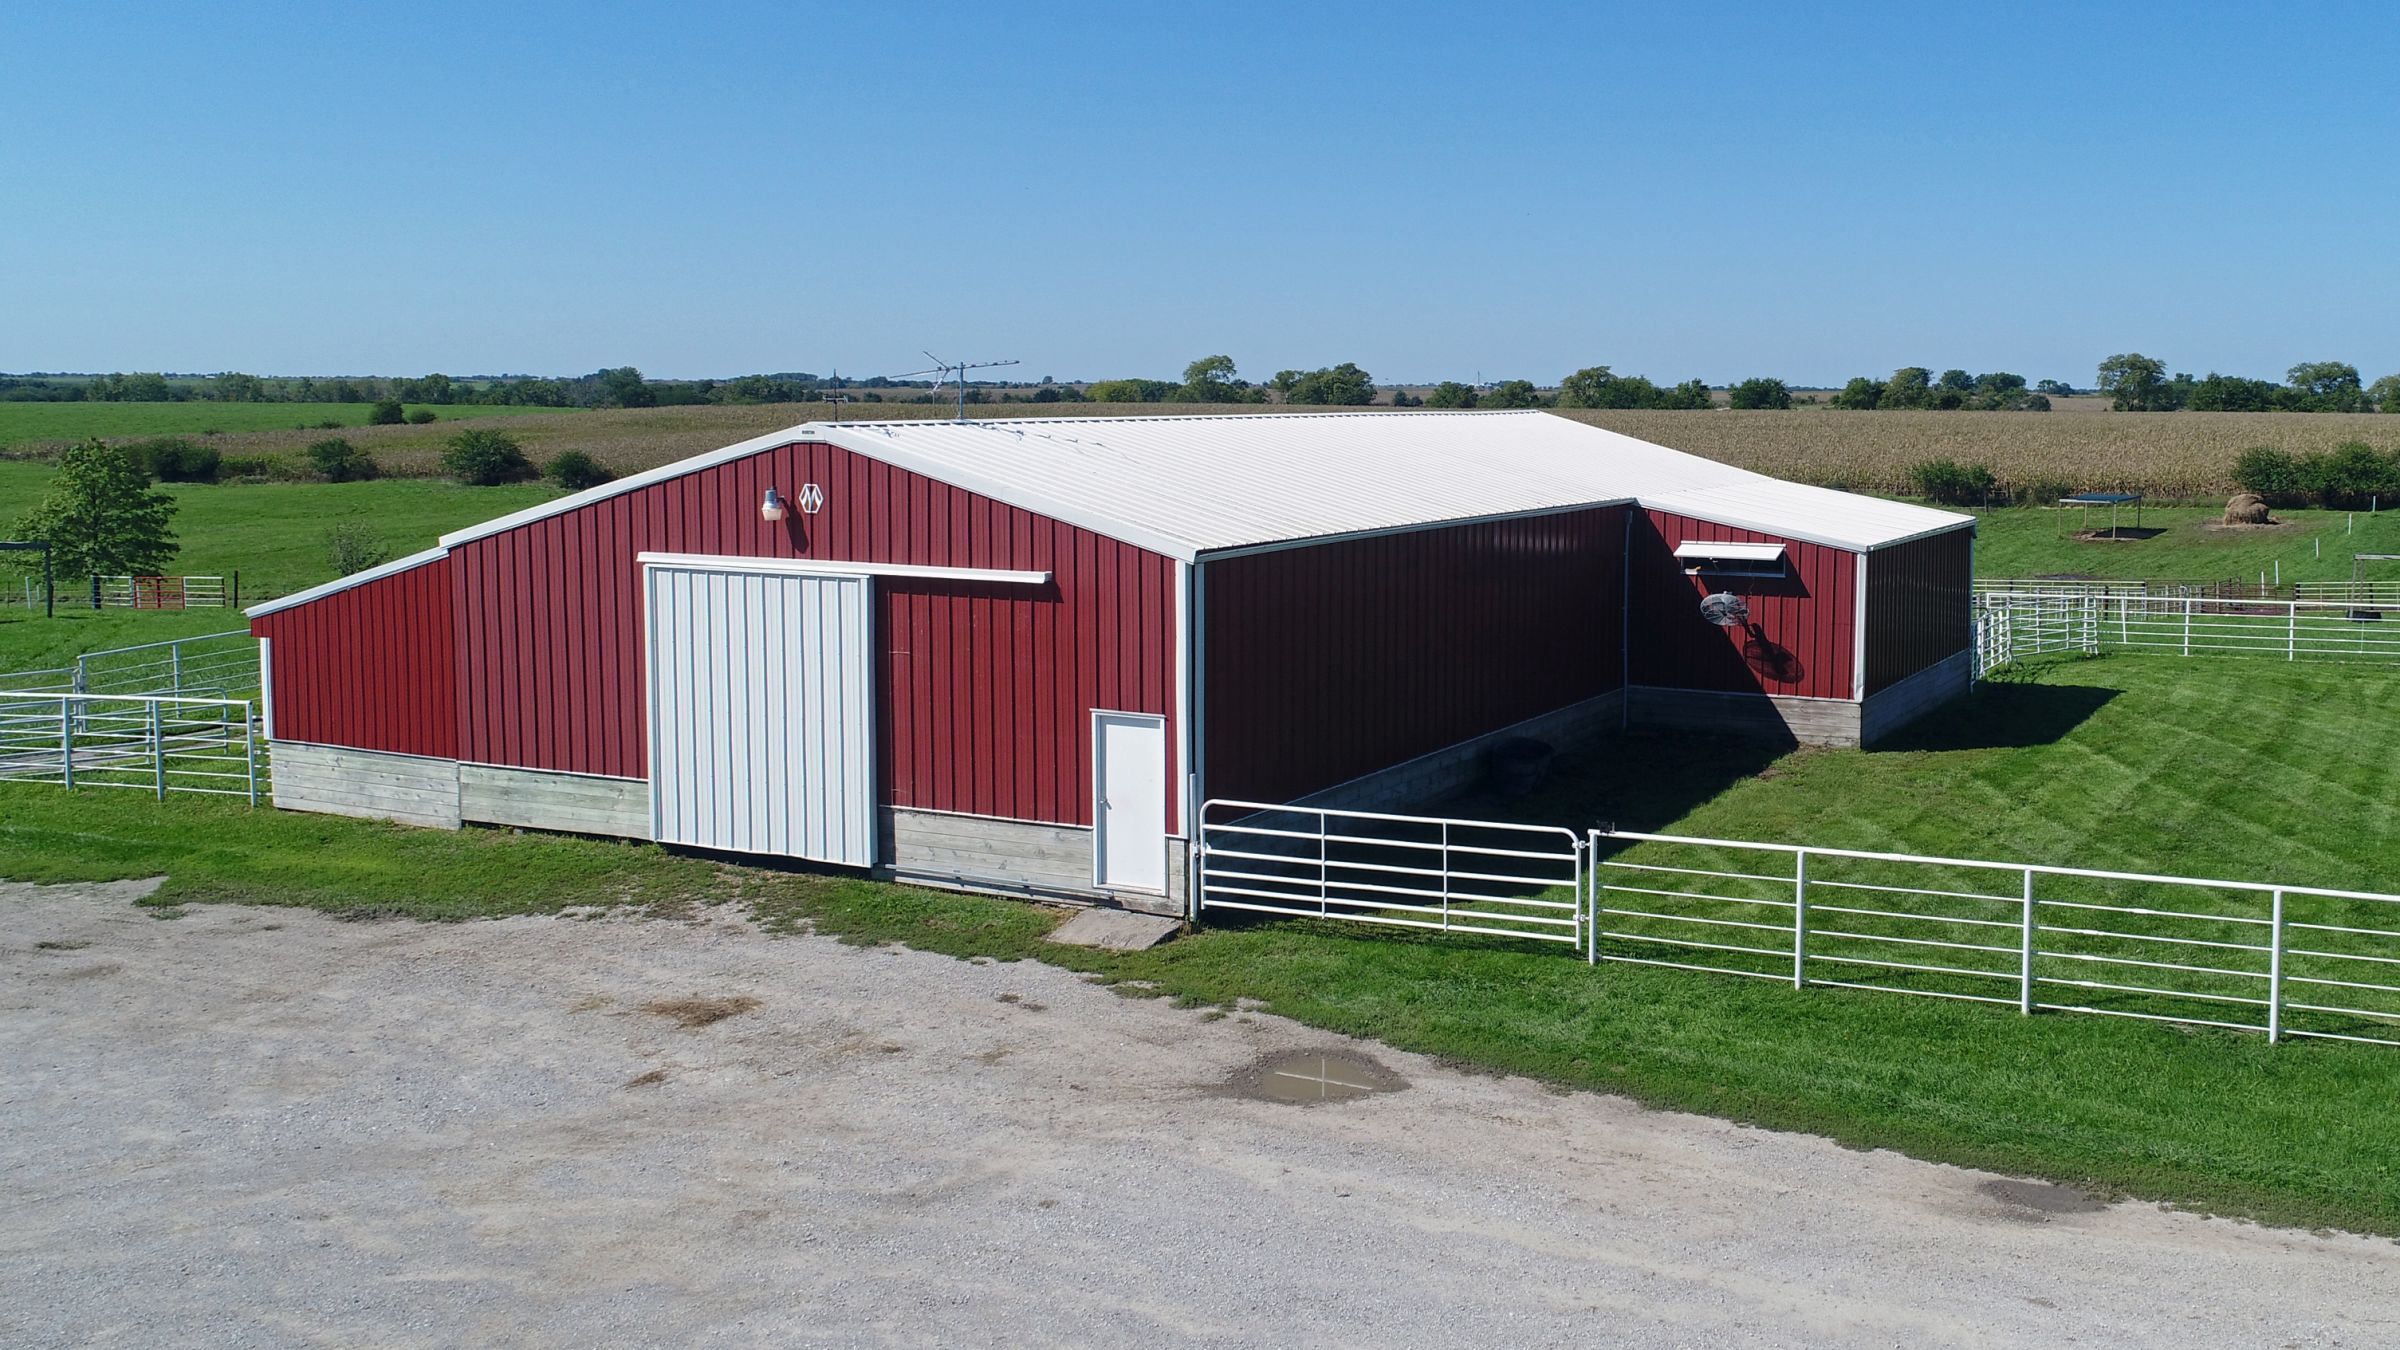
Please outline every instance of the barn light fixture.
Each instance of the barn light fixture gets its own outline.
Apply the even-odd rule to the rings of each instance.
[[[765,491],[760,507],[760,515],[766,522],[778,522],[786,516],[786,504],[774,488],[770,486]]]

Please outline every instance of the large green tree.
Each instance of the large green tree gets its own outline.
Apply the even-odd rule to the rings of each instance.
[[[2368,397],[2380,411],[2389,414],[2400,414],[2400,373],[2379,378],[2366,392]]]
[[[1741,381],[1731,388],[1729,398],[1731,408],[1739,410],[1785,410],[1793,406],[1789,387],[1780,379],[1769,377],[1758,377]]]
[[[2171,407],[2165,363],[2138,353],[2120,353],[2099,362],[2097,383],[2100,391],[2112,395],[2114,408],[2119,411],[2164,411]]]
[[[62,579],[99,575],[155,575],[164,572],[177,550],[169,523],[177,503],[153,488],[147,474],[129,452],[94,438],[65,450],[44,499],[15,526],[17,539],[49,543],[54,570]]]
[[[1376,392],[1371,376],[1354,363],[1344,362],[1335,366],[1307,372],[1287,371],[1279,372],[1275,382],[1289,403],[1299,404],[1351,406],[1373,404]]]
[[[2287,371],[2287,382],[2295,392],[2298,406],[2305,411],[2347,412],[2360,410],[2365,398],[2357,367],[2345,362],[2325,361],[2297,363]]]

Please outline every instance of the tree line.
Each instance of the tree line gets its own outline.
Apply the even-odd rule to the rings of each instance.
[[[2197,379],[2188,373],[2169,374],[2165,363],[2138,353],[2120,353],[2099,363],[2099,390],[2110,395],[2116,410],[2142,412],[2178,410],[2240,412],[2267,411],[2400,413],[2400,374],[2387,375],[2366,386],[2356,365],[2337,361],[2303,362],[2290,367],[2283,382],[2213,373]]]

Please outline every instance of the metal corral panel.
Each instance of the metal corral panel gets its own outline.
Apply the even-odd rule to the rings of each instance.
[[[1191,559],[1209,551],[1628,501],[1702,515],[1814,542],[1865,550],[1955,526],[1967,519],[1953,513],[1783,481],[1540,411],[1389,411],[1349,413],[1265,412],[1232,416],[814,423],[750,441],[445,537],[454,546],[564,510],[754,453],[779,441],[821,441],[1175,558]]]
[[[870,580],[864,576],[818,577],[652,565],[647,571],[648,677],[654,837],[662,842],[865,866],[875,863],[876,803],[872,776],[874,704],[870,682]]]
[[[1866,691],[1870,696],[1967,649],[1972,643],[1972,565],[1974,533],[1970,527],[1883,549],[1871,555],[1867,568]]]
[[[1619,688],[1624,534],[1631,508],[1619,506],[1325,543],[1202,563],[1205,769],[1210,795],[1285,802]]]
[[[1631,684],[1646,687],[1846,699],[1855,698],[1858,554],[1655,509],[1638,516],[1631,547]],[[1788,574],[1779,578],[1730,575],[1687,575],[1674,549],[1687,540],[1785,544]],[[1720,590],[1742,596],[1749,606],[1751,628],[1720,628],[1700,616],[1699,601]]]
[[[457,750],[453,589],[447,559],[436,555],[303,604],[262,613],[251,621],[252,633],[270,640],[276,739],[411,755],[454,758]]]
[[[647,777],[639,552],[722,554],[1052,573],[1045,587],[897,576],[874,579],[873,683],[879,700],[874,773],[886,805],[1067,824],[1092,823],[1091,711],[1098,707],[1175,717],[1176,565],[1172,560],[825,444],[791,444],[767,449],[458,545],[450,557],[460,590],[460,757],[486,763],[633,778]],[[782,522],[763,522],[758,505],[770,485],[795,506]],[[824,493],[821,513],[807,515],[797,504],[810,482]]]

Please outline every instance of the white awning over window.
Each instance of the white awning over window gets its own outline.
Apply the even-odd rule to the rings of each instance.
[[[1782,561],[1787,547],[1779,543],[1756,543],[1685,541],[1676,546],[1675,557],[1687,560],[1719,560],[1764,563]]]

